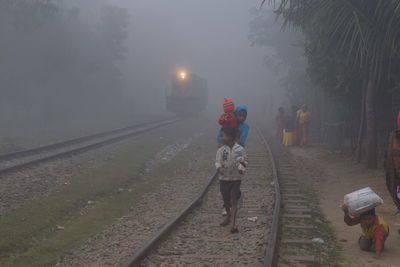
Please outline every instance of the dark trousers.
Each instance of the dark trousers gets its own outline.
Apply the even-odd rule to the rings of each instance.
[[[231,206],[231,200],[234,199],[239,200],[241,195],[240,187],[241,183],[241,181],[240,180],[232,181],[225,181],[221,180],[220,183],[220,190],[223,200],[225,209],[226,208],[230,208]]]
[[[364,236],[360,236],[359,240],[358,241],[360,249],[364,251],[370,251],[375,252],[375,241],[374,239],[370,239]],[[388,236],[388,234],[384,236],[383,247],[384,249],[384,244]]]

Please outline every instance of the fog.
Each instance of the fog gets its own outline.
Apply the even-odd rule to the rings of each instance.
[[[151,88],[152,94],[146,96],[146,102],[156,98],[159,103],[163,102],[163,91],[170,78],[170,73],[183,68],[199,74],[208,80],[210,91],[210,101],[209,108],[219,107],[222,97],[229,97],[239,101],[241,97],[248,95],[262,97],[274,82],[263,64],[263,57],[266,50],[251,47],[248,40],[249,24],[252,18],[249,10],[259,6],[260,1],[242,1],[238,0],[230,1],[186,1],[182,0],[166,1],[126,1],[120,0],[119,5],[128,9],[131,16],[131,25],[129,29],[130,38],[128,42],[129,53],[127,58],[125,70],[128,76],[132,75],[129,84],[135,84],[140,80],[140,84],[146,88]],[[141,62],[140,66],[136,66],[136,62]]]
[[[255,110],[262,111],[271,99],[271,93],[277,94],[278,102],[283,102],[279,75],[266,66],[266,58],[276,53],[273,47],[249,41],[250,26],[255,17],[255,10],[260,7],[260,0],[206,0],[198,1],[176,0],[134,1],[130,0],[102,1],[95,0],[77,1],[40,1],[8,0],[2,2],[0,32],[4,38],[0,46],[1,59],[0,72],[3,93],[0,110],[0,123],[12,132],[31,127],[40,129],[86,125],[111,122],[129,122],[132,118],[157,114],[168,114],[165,108],[165,93],[170,84],[171,75],[182,68],[195,73],[208,80],[209,94],[208,110],[221,112],[221,99],[228,97],[239,103],[247,104]]]

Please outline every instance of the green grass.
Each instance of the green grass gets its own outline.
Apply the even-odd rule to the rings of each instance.
[[[307,196],[308,205],[311,210],[312,219],[306,219],[314,228],[313,230],[301,231],[291,231],[290,236],[295,239],[306,239],[310,240],[313,238],[320,238],[324,240],[324,244],[319,244],[307,245],[299,249],[300,254],[310,253],[315,255],[316,263],[309,266],[342,266],[344,259],[342,253],[343,248],[337,239],[334,230],[326,219],[319,206],[318,205],[319,200],[314,190],[305,186],[301,190],[303,195]]]
[[[139,201],[145,193],[158,190],[159,185],[178,170],[186,166],[190,159],[192,145],[168,163],[159,165],[150,175],[143,175],[144,164],[159,150],[176,138],[187,135],[187,129],[195,129],[187,124],[172,126],[169,131],[162,130],[163,139],[159,138],[160,134],[151,134],[121,149],[114,158],[97,169],[73,178],[70,185],[60,187],[47,196],[35,199],[20,208],[9,213],[0,219],[0,249],[1,253],[0,266],[50,266],[58,261],[67,251],[79,247],[87,238],[100,231],[120,217],[129,212],[129,208]],[[96,204],[91,206],[87,214],[82,216],[79,213],[89,200],[96,200]],[[66,228],[60,231],[55,229],[58,224]],[[125,189],[121,193],[119,188]]]
[[[152,115],[148,114],[145,115],[120,119],[108,120],[108,121],[104,118],[97,120],[92,120],[89,124],[82,121],[71,121],[62,123],[58,125],[8,125],[8,127],[2,131],[0,138],[0,153],[6,153],[50,144],[96,133],[129,126],[148,121],[154,121],[171,117],[167,115]]]
[[[303,183],[296,189],[306,198],[307,202],[306,206],[311,209],[311,218],[303,219],[302,224],[311,225],[314,227],[312,230],[284,229],[283,235],[287,238],[294,239],[303,239],[310,240],[313,238],[321,238],[324,240],[324,244],[318,244],[318,243],[309,245],[287,244],[281,246],[288,254],[305,255],[314,255],[316,263],[308,266],[348,266],[343,256],[343,248],[337,239],[333,229],[322,212],[319,205],[319,199],[314,189],[310,185]],[[285,221],[289,224],[298,224],[300,219],[286,218]]]

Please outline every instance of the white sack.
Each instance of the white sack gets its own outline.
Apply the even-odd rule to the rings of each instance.
[[[364,212],[383,204],[383,200],[369,187],[368,187],[361,189],[348,194],[344,196],[344,204],[346,204],[349,210],[349,214],[352,216],[357,216]]]

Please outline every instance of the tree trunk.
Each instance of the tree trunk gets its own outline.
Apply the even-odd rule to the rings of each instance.
[[[365,110],[366,102],[366,92],[367,82],[363,82],[362,87],[361,109],[359,130],[358,133],[356,149],[356,158],[358,163],[362,162],[361,161],[362,150],[363,142],[365,134],[364,135],[365,130],[366,114]]]
[[[376,85],[370,78],[367,85],[366,94],[365,104],[366,118],[366,135],[367,139],[366,156],[366,166],[373,169],[377,168],[377,131],[376,112],[375,97],[376,89]]]
[[[328,103],[327,99],[327,95],[325,91],[326,90],[322,90],[321,95],[321,125],[320,130],[321,142],[324,143],[325,143],[327,139],[327,135],[326,126],[325,124],[327,120],[327,103]]]
[[[313,114],[315,114],[315,123],[313,126],[316,131],[317,135],[316,137],[319,142],[321,141],[321,129],[323,125],[322,124],[322,116],[321,118],[322,113],[321,98],[322,98],[321,95],[320,91],[315,88],[314,89],[314,104],[313,102],[314,110]]]

